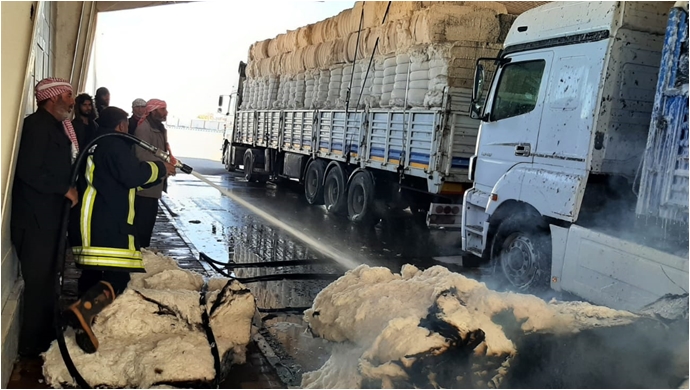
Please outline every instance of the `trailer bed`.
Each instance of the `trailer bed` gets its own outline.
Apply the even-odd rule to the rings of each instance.
[[[445,112],[440,109],[427,110],[376,110],[347,112],[343,110],[243,110],[236,113],[234,132],[232,138],[234,144],[249,147],[261,147],[280,151],[352,164],[365,168],[395,172],[426,179],[429,193],[440,193],[445,182],[469,183],[467,172],[476,141],[478,123],[461,112]]]

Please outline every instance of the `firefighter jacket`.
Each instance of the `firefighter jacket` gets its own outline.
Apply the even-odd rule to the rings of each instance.
[[[110,136],[102,139],[86,153],[85,164],[79,168],[83,173],[78,182],[78,189],[80,196],[80,203],[71,210],[69,235],[75,262],[78,267],[99,270],[114,270],[134,272],[144,272],[144,268],[140,246],[137,242],[134,224],[135,210],[135,195],[139,187],[157,184],[166,176],[165,165],[160,161],[141,161],[136,157],[131,141],[115,136]],[[114,132],[111,130],[100,130],[104,132]]]

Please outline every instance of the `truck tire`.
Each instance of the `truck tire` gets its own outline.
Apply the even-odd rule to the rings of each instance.
[[[234,172],[236,168],[233,164],[235,162],[230,160],[232,160],[232,155],[231,150],[232,146],[228,145],[227,145],[224,151],[223,160],[225,168],[228,172]]]
[[[347,184],[345,176],[345,173],[340,165],[337,165],[328,171],[324,184],[324,202],[327,212],[332,215],[344,215],[347,211]]]
[[[501,222],[494,237],[492,248],[491,260],[496,276],[507,281],[515,291],[526,293],[536,293],[545,291],[550,287],[551,269],[551,239],[548,227],[540,217],[525,213],[517,213],[507,218]]]
[[[247,149],[244,154],[243,163],[244,161],[244,173],[245,179],[249,182],[253,181],[256,177],[256,174],[253,172],[255,159],[251,149]]]
[[[304,184],[304,192],[307,202],[311,205],[320,205],[324,204],[324,182],[325,170],[327,165],[325,161],[319,159],[311,161],[306,170]]]
[[[375,225],[381,219],[376,216],[374,203],[375,201],[375,191],[374,182],[370,173],[363,171],[357,173],[350,182],[348,188],[347,200],[348,210],[348,217],[351,222],[359,225],[366,226]]]

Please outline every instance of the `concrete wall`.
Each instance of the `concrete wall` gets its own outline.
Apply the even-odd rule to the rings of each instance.
[[[2,89],[1,94],[2,103],[0,125],[2,198],[1,278],[2,294],[2,387],[6,387],[17,350],[17,340],[20,316],[19,311],[22,282],[18,280],[18,263],[11,243],[9,226],[10,218],[11,187],[18,136],[17,128],[23,121],[24,104],[27,99],[26,93],[29,88],[28,68],[33,68],[35,56],[31,48],[35,45],[33,32],[38,28],[38,15],[44,4],[37,2],[2,2],[0,6],[1,28],[1,57],[2,65],[0,69]]]
[[[70,80],[78,94],[83,91],[84,82],[95,31],[97,14],[95,2],[82,2],[67,1],[63,2],[56,2],[57,9],[56,14],[55,49],[55,76]]]

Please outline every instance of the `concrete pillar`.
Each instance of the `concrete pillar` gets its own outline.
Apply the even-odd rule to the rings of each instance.
[[[95,2],[70,2],[57,2],[56,30],[55,43],[55,76],[70,80],[78,94],[83,91],[85,80],[96,24],[97,15]]]

